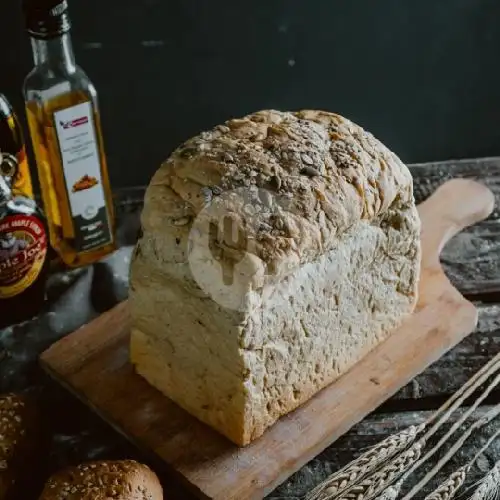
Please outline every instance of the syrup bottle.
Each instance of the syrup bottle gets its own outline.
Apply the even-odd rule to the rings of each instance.
[[[70,27],[67,0],[24,0],[24,11],[27,30],[30,35],[35,67],[25,79],[24,92],[29,128],[36,160],[45,211],[47,215],[51,244],[63,262],[71,268],[90,264],[113,252],[115,247],[113,203],[102,137],[100,115],[95,87],[81,68],[76,65],[70,35]]]
[[[4,327],[30,319],[40,311],[45,301],[45,286],[49,268],[48,249],[48,234],[44,217],[33,199],[20,195],[14,195],[4,177],[0,175],[0,328]],[[0,166],[3,162],[4,158],[0,150]]]

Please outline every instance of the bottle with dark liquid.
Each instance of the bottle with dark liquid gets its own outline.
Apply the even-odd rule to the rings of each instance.
[[[76,267],[93,263],[115,250],[113,202],[104,150],[96,90],[84,71],[76,65],[70,37],[70,25],[67,0],[24,0],[24,11],[27,29],[31,38],[35,67],[25,80],[24,89],[28,122],[36,159],[44,206],[48,221],[51,244],[66,266]]]
[[[4,178],[0,175],[0,328],[8,326],[31,318],[39,312],[45,302],[45,286],[49,268],[48,249],[48,238],[47,229],[44,217],[33,199],[19,195],[14,195]],[[0,151],[0,166],[4,160]]]
[[[0,170],[0,175],[2,175],[12,189],[14,194],[19,194],[33,198],[33,191],[23,135],[21,127],[17,117],[6,97],[0,93],[0,150],[2,151],[3,159]]]

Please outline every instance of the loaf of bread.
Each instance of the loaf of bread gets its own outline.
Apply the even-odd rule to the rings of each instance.
[[[241,446],[258,437],[279,418],[299,406],[354,365],[393,331],[416,306],[420,259],[420,223],[414,200],[411,173],[398,157],[362,128],[338,115],[320,111],[281,112],[270,110],[235,119],[189,140],[176,150],[155,174],[147,190],[142,217],[142,235],[137,244],[131,267],[131,361],[140,375],[187,411]]]
[[[24,498],[22,484],[26,478],[26,471],[30,471],[33,467],[36,459],[40,459],[39,451],[42,443],[41,434],[41,428],[37,409],[34,402],[20,395],[14,394],[5,394],[0,396],[0,500]],[[34,474],[30,472],[30,481],[34,481]]]
[[[94,461],[65,469],[53,475],[47,482],[39,500],[152,500],[163,500],[162,488],[156,475],[146,466],[129,460],[121,461]]]

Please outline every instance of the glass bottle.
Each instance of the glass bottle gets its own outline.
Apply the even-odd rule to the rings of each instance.
[[[2,152],[3,160],[0,166],[0,175],[2,175],[13,191],[13,195],[20,194],[33,198],[33,190],[22,130],[17,117],[6,97],[0,93],[0,149]]]
[[[32,318],[42,309],[46,295],[45,287],[49,269],[48,248],[48,236],[45,218],[33,199],[19,195],[14,195],[5,179],[0,175],[0,328],[21,322]],[[0,165],[5,160],[0,150]]]
[[[70,35],[70,22],[66,0],[24,0],[24,11],[27,30],[30,35],[35,67],[25,79],[24,92],[29,128],[36,160],[44,205],[48,220],[51,244],[66,266],[75,267],[90,264],[115,251],[113,202],[105,156],[96,88],[81,68],[76,65]]]

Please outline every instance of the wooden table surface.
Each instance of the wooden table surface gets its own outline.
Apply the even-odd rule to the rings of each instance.
[[[500,158],[492,158],[411,165],[417,202],[421,202],[446,180],[455,177],[471,178],[484,183],[495,193],[496,209],[489,218],[457,235],[445,248],[442,254],[442,261],[449,278],[463,294],[477,305],[479,312],[479,324],[476,332],[414,380],[369,417],[313,460],[267,497],[273,500],[293,500],[302,498],[305,493],[328,475],[353,458],[365,448],[401,428],[423,420],[428,412],[436,407],[500,350]],[[151,457],[143,456],[126,441],[54,382],[46,377],[38,366],[38,355],[52,343],[126,297],[129,257],[138,227],[138,220],[143,194],[142,188],[124,190],[117,193],[118,234],[123,247],[113,259],[90,268],[69,273],[59,273],[52,291],[54,303],[41,317],[22,325],[0,331],[0,392],[18,390],[39,396],[52,436],[51,450],[40,470],[42,476],[67,465],[90,459],[134,458],[148,462],[160,473],[169,499],[191,499],[173,479],[166,476]],[[464,463],[500,424],[496,421],[472,438],[444,472]],[[478,477],[486,472],[500,456],[500,442],[496,441],[478,462],[473,474]],[[491,404],[500,402],[500,391],[495,391],[478,413],[485,412]],[[112,293],[102,288],[109,285]]]

